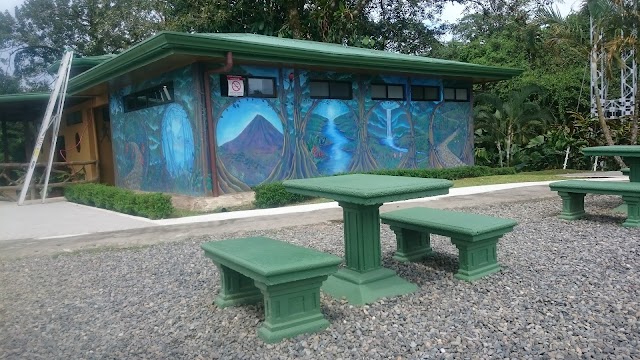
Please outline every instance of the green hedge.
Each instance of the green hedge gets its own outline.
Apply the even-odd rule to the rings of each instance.
[[[403,169],[377,170],[366,173],[370,174],[400,176],[447,179],[450,180],[486,176],[515,174],[516,170],[512,167],[504,168],[492,168],[485,166],[465,166],[461,167],[436,169]],[[281,181],[257,186],[254,188],[255,194],[255,199],[254,203],[256,207],[263,208],[277,207],[307,200],[311,197],[289,193],[285,189]]]
[[[311,198],[310,197],[291,193],[285,190],[282,182],[276,182],[272,183],[264,184],[257,186],[253,189],[255,193],[255,199],[254,203],[257,208],[266,208],[277,207],[285,205],[304,201]]]
[[[70,186],[65,189],[65,198],[69,201],[73,202],[120,212],[132,215],[146,217],[152,219],[158,219],[170,217],[174,212],[170,196],[159,193],[135,193],[132,191],[102,184],[95,184],[90,183]]]
[[[485,176],[516,174],[516,169],[512,167],[494,168],[483,166],[462,166],[460,167],[436,169],[431,168],[425,169],[400,169],[378,170],[367,172],[369,174],[415,177],[430,178],[435,178],[453,180]]]

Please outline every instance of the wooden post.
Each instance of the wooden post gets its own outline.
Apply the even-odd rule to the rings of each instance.
[[[8,162],[10,161],[9,156],[9,147],[8,140],[7,127],[7,123],[6,119],[1,121],[2,125],[2,134],[3,152],[4,156],[3,159],[4,162]]]

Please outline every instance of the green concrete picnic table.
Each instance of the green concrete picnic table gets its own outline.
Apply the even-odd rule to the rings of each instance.
[[[382,267],[381,262],[380,225],[379,208],[383,203],[425,197],[447,194],[453,184],[450,180],[362,174],[353,174],[316,178],[287,180],[282,183],[288,192],[336,200],[343,209],[345,254],[346,267],[341,269],[326,280],[321,290],[337,298],[345,297],[351,304],[362,305],[373,302],[380,298],[405,294],[415,291],[417,286],[397,276],[395,271]]]
[[[590,156],[618,156],[622,157],[624,162],[629,166],[629,178],[630,182],[640,182],[640,145],[613,145],[611,146],[606,146],[588,147],[582,149],[583,154]]]
[[[628,167],[629,169],[629,181],[640,183],[640,145],[613,145],[609,146],[586,147],[582,149],[583,154],[590,156],[620,156]],[[612,210],[615,212],[627,213],[627,204],[623,204]]]

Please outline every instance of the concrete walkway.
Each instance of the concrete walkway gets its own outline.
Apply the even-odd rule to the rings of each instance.
[[[249,210],[161,220],[151,220],[52,199],[44,204],[37,202],[22,206],[11,203],[0,202],[0,259],[31,255],[46,254],[102,246],[112,246],[116,247],[152,244],[214,234],[269,229],[331,221],[342,221],[342,211],[336,202],[329,202],[269,209]],[[450,193],[446,195],[389,203],[382,206],[381,212],[395,209],[422,205],[437,208],[460,208],[557,197],[547,186],[551,181],[501,184],[450,189]],[[597,181],[627,180],[618,172],[607,178],[593,179]]]

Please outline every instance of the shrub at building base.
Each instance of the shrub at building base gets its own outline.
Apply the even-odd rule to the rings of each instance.
[[[272,183],[259,185],[254,188],[255,195],[255,199],[254,203],[257,208],[266,208],[277,207],[293,203],[301,202],[312,198],[310,197],[291,193],[286,191],[281,181]]]
[[[151,193],[139,194],[132,191],[102,184],[77,184],[79,185],[70,186],[65,189],[65,198],[69,201],[77,203],[116,211],[132,215],[146,217],[152,219],[157,219],[166,218],[172,215],[174,211],[170,196],[159,193]]]

